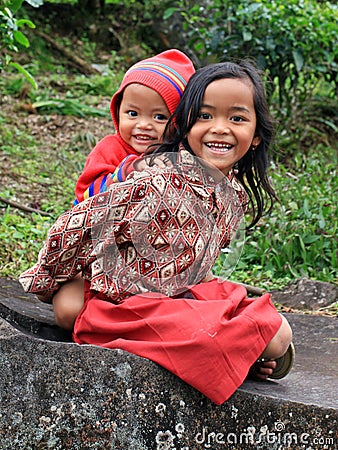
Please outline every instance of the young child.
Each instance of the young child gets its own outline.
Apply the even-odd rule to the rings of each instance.
[[[106,136],[97,144],[88,157],[84,169],[77,182],[75,190],[76,194],[76,204],[93,195],[105,191],[111,182],[124,180],[131,162],[145,152],[149,146],[160,142],[166,123],[178,104],[188,80],[195,71],[194,67],[190,59],[183,53],[175,49],[170,49],[150,58],[141,61],[129,68],[124,77],[118,90],[112,97],[110,108],[116,134]],[[77,315],[83,306],[83,278],[79,275],[65,284],[55,296],[53,300],[53,305],[56,322],[60,327],[71,330]]]
[[[85,280],[85,304],[75,323],[73,337],[75,342],[121,349],[155,361],[181,378],[219,405],[228,399],[248,375],[251,368],[256,366],[256,374],[261,380],[273,375],[277,358],[283,359],[291,343],[292,332],[288,323],[275,309],[268,293],[257,299],[247,299],[245,287],[216,278],[202,282],[221,250],[228,245],[242,218],[249,199],[253,213],[252,223],[257,222],[267,208],[265,193],[272,204],[275,195],[267,177],[267,153],[273,134],[273,128],[266,101],[262,81],[256,69],[249,62],[215,64],[200,69],[190,79],[179,105],[167,126],[163,144],[158,148],[158,153],[164,152],[173,165],[165,170],[154,168],[132,173],[125,182],[113,184],[108,191],[88,199],[62,215],[52,228],[36,265],[21,275],[20,280],[25,290],[40,295],[43,301],[49,301],[63,282],[81,271]],[[256,360],[263,357],[257,370]]]
[[[194,67],[190,59],[183,53],[176,49],[170,49],[150,58],[141,61],[130,67],[126,73],[117,92],[113,95],[110,106],[110,110],[116,133],[105,137],[96,145],[87,158],[84,169],[77,182],[75,190],[76,196],[75,204],[91,196],[104,191],[106,187],[111,181],[111,175],[126,157],[136,158],[145,152],[149,146],[160,142],[166,124],[169,117],[174,111],[179,102],[188,80],[195,71]],[[121,167],[121,172],[125,175]]]

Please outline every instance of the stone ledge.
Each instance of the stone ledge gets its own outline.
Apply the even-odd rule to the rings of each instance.
[[[19,312],[12,310],[3,300],[4,294],[0,301],[2,306],[0,324],[0,371],[1,375],[0,404],[0,450],[67,449],[77,450],[96,449],[138,450],[149,449],[153,450],[244,449],[253,448],[332,449],[337,448],[338,403],[336,394],[338,361],[335,318],[291,314],[287,315],[294,330],[294,340],[297,354],[295,367],[288,377],[279,381],[260,382],[246,381],[229,400],[221,406],[216,406],[201,394],[155,363],[120,350],[110,350],[88,345],[82,346],[69,342],[60,342],[51,322],[43,323],[33,317],[28,317],[29,327]],[[53,340],[40,336],[48,329]],[[33,313],[35,308],[32,300]]]
[[[307,402],[288,398],[289,387],[297,381],[297,371],[283,382],[253,383],[246,382],[223,406],[216,406],[202,395],[154,363],[119,350],[109,350],[91,346],[80,346],[76,344],[47,341],[22,334],[4,320],[0,318],[0,357],[1,389],[0,446],[1,450],[62,449],[151,449],[248,448],[249,432],[254,433],[254,440],[267,438],[267,445],[259,448],[280,448],[270,444],[274,439],[293,439],[291,448],[325,448],[315,446],[315,438],[320,438],[331,444],[327,448],[335,448],[332,444],[337,437],[337,408],[311,403],[311,391]]]

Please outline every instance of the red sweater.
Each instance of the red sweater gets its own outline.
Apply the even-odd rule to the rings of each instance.
[[[76,199],[75,203],[81,202],[85,199],[103,191],[107,180],[107,176],[115,171],[116,167],[129,155],[140,156],[134,149],[123,140],[119,134],[114,135],[109,135],[105,137],[96,145],[87,158],[84,169],[77,182],[75,189]]]

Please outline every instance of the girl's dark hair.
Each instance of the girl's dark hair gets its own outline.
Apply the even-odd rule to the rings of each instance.
[[[208,85],[215,80],[230,78],[250,80],[254,90],[254,104],[257,124],[255,133],[261,140],[259,144],[254,150],[250,148],[246,154],[235,164],[235,176],[241,183],[248,194],[252,210],[252,221],[249,226],[250,227],[257,223],[265,211],[269,212],[277,197],[267,177],[268,157],[268,150],[274,135],[274,127],[266,99],[264,85],[259,70],[251,63],[246,61],[228,62],[212,64],[197,70],[188,83],[178,106],[166,125],[162,143],[155,152],[177,152],[181,141],[189,152],[194,153],[189,147],[186,137],[198,118],[204,93]],[[268,206],[266,201],[267,196]]]

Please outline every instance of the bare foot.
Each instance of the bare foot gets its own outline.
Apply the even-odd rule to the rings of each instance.
[[[262,360],[258,362],[257,362],[252,366],[251,367],[249,371],[248,378],[255,380],[259,380],[264,381],[270,376],[272,375],[273,371],[276,367],[277,365],[276,361],[270,360]]]

